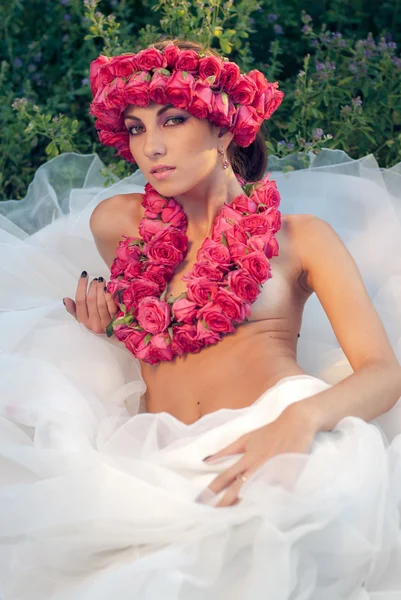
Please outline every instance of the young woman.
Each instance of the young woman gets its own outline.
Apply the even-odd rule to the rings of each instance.
[[[246,75],[211,51],[202,54],[199,44],[170,39],[134,55],[98,59],[91,66],[92,109],[101,140],[138,165],[147,183],[144,189],[126,182],[112,195],[91,184],[90,168],[85,183],[87,209],[72,210],[68,226],[61,217],[25,243],[38,249],[37,273],[40,278],[49,267],[46,252],[54,235],[66,269],[83,261],[75,297],[64,296],[65,308],[79,322],[47,312],[41,321],[40,305],[17,313],[5,316],[16,340],[3,363],[6,382],[3,489],[0,507],[8,522],[0,526],[3,573],[0,578],[6,598],[42,599],[131,597],[136,598],[352,598],[392,587],[401,594],[398,510],[401,436],[396,436],[388,453],[386,439],[373,421],[394,407],[401,394],[401,370],[392,346],[370,297],[373,290],[395,305],[388,281],[397,281],[396,257],[401,258],[394,207],[388,202],[366,220],[359,211],[360,238],[352,221],[357,211],[337,207],[344,231],[355,228],[349,241],[371,270],[369,295],[353,256],[327,221],[304,210],[280,212],[277,185],[266,173],[266,152],[260,127],[279,106],[283,95],[256,70]],[[88,280],[86,260],[101,265],[82,234],[88,225],[110,276]],[[306,364],[312,360],[314,374],[326,366],[318,360],[327,355],[333,334],[348,361],[331,356],[327,381],[307,373]],[[328,335],[318,310],[309,315],[314,328],[301,329],[305,303],[315,293],[333,331]],[[382,248],[371,257],[372,226],[393,248],[391,266],[380,264]],[[341,194],[342,173],[319,171],[322,198],[333,181]],[[352,373],[336,375],[337,365],[351,364]],[[304,367],[297,363],[298,336],[303,347]],[[399,333],[400,315],[393,315],[394,332]]]

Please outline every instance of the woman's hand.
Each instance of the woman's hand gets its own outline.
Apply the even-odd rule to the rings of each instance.
[[[203,458],[204,462],[212,464],[214,460],[231,455],[243,453],[242,458],[227,470],[220,474],[207,486],[213,493],[218,494],[226,488],[226,492],[217,505],[217,507],[230,506],[238,502],[238,493],[244,482],[241,478],[242,475],[248,479],[272,457],[286,453],[307,453],[311,448],[317,429],[313,424],[313,419],[309,419],[307,415],[297,407],[302,401],[289,407],[273,422],[245,434],[228,446],[209,457]]]
[[[84,324],[87,328],[95,333],[104,333],[107,326],[118,311],[118,307],[110,294],[106,292],[106,287],[103,277],[95,278],[91,282],[87,293],[87,272],[83,271],[79,280],[75,298],[75,302],[70,298],[64,298],[63,301],[67,311],[79,322]]]

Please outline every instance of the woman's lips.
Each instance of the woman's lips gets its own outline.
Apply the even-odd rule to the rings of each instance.
[[[156,172],[152,173],[152,175],[155,179],[160,180],[164,179],[170,175],[175,171],[175,168],[171,169],[169,169],[165,171]]]

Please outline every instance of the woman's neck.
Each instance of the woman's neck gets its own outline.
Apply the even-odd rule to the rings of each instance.
[[[215,218],[221,209],[224,203],[231,203],[238,195],[243,194],[243,190],[237,180],[235,174],[230,167],[226,171],[222,172],[212,179],[210,178],[206,181],[198,183],[196,187],[182,195],[175,196],[175,199],[182,207],[187,217],[187,235],[191,238],[198,238],[203,239],[210,236]]]

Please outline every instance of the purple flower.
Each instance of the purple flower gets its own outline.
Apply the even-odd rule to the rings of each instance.
[[[308,147],[308,148],[312,146],[312,143],[310,142],[306,142],[305,144],[305,148]]]
[[[302,17],[302,22],[306,24],[312,21],[312,17],[308,14],[303,14]]]
[[[68,22],[69,21],[71,20],[71,16],[69,14],[65,14],[63,18],[64,20]]]
[[[287,145],[287,149],[289,150],[293,150],[294,148],[294,144],[292,143],[288,143]]]
[[[13,62],[14,66],[17,68],[18,68],[22,67],[23,63],[21,59],[18,57],[16,57]]]
[[[69,0],[60,0],[60,3],[65,6],[69,4]]]
[[[286,144],[285,140],[282,140],[277,143],[278,146],[282,146],[282,147],[286,145]]]
[[[35,63],[39,63],[40,62],[42,57],[42,53],[40,52],[36,53],[33,57],[33,60]]]
[[[273,28],[275,33],[278,35],[282,35],[283,33],[283,29],[279,24],[275,24]]]
[[[69,37],[66,33],[65,35],[62,36],[62,42],[65,43],[68,41]]]
[[[316,63],[316,71],[320,71],[324,70],[325,66],[323,62],[317,60]]]
[[[89,79],[90,78],[86,77],[82,79],[81,82],[81,86],[85,86],[89,84]]]
[[[352,104],[355,106],[359,107],[362,106],[363,102],[359,96],[357,98],[353,98],[352,100]]]
[[[320,128],[318,128],[314,130],[312,134],[313,137],[315,141],[321,140],[322,137],[324,133],[322,129]]]
[[[397,48],[397,44],[394,42],[389,42],[387,45],[390,50],[395,50]]]
[[[270,12],[267,16],[268,23],[272,23],[278,20],[278,15],[271,13]]]
[[[313,31],[311,27],[309,25],[305,25],[301,28],[301,32],[305,34],[306,35],[312,32]]]
[[[401,69],[401,58],[394,56],[392,56],[391,61],[396,67],[397,69]]]

